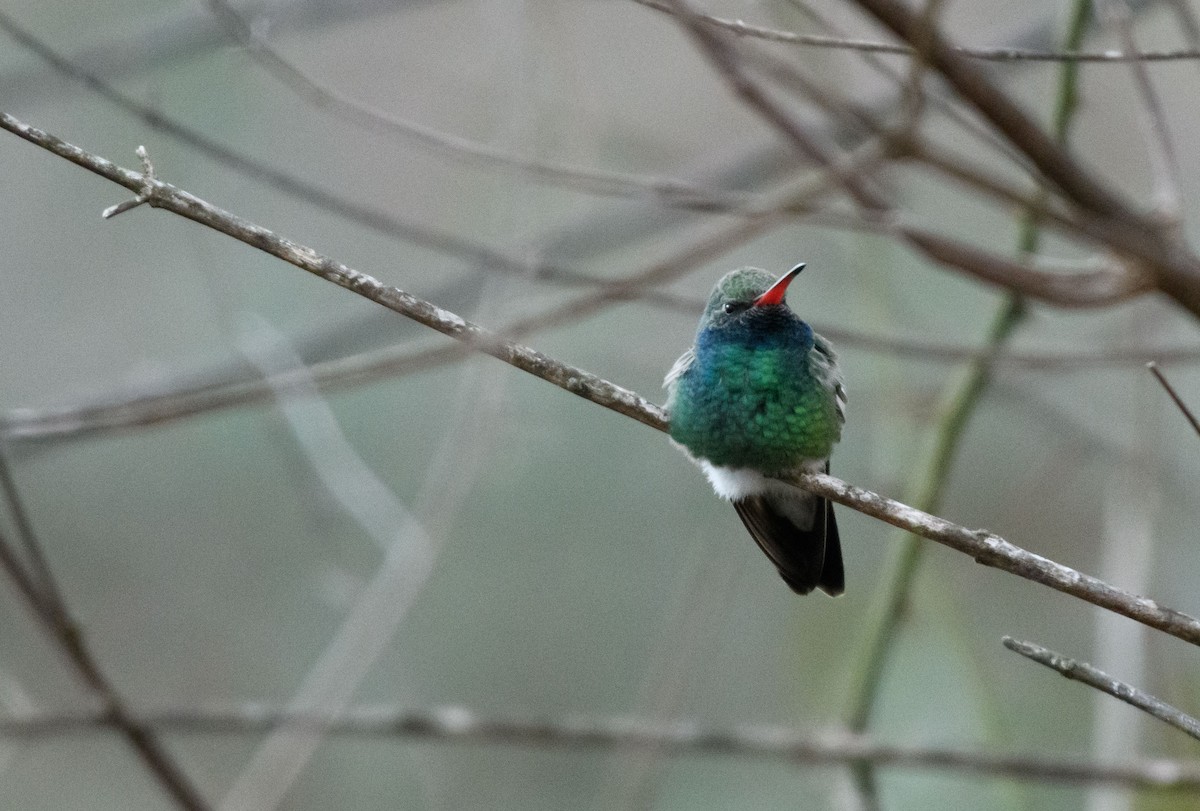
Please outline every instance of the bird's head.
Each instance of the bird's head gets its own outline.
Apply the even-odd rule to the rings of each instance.
[[[777,279],[766,271],[757,268],[747,267],[731,271],[718,281],[709,297],[700,325],[700,330],[711,329],[721,330],[740,325],[750,327],[759,322],[766,323],[783,314],[788,318],[796,318],[785,304],[785,294],[790,283],[806,267],[802,262]]]

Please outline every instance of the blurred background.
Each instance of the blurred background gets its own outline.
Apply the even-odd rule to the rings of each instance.
[[[1106,765],[1198,756],[1194,740],[1003,649],[1003,634],[1030,640],[1092,663],[1187,710],[1200,709],[1200,661],[1183,643],[925,541],[898,609],[888,602],[906,544],[888,525],[839,508],[848,584],[844,598],[793,596],[701,475],[661,434],[489,358],[429,356],[452,341],[214,231],[145,206],[102,221],[130,193],[5,133],[0,139],[0,409],[4,455],[34,531],[86,643],[135,714],[210,713],[245,725],[157,728],[171,756],[213,808],[630,809],[814,808],[1190,809],[1198,793],[882,764],[870,795],[844,762],[800,763],[767,751],[730,753],[452,736],[478,720],[756,730],[829,742],[856,726],[881,744]],[[144,144],[160,179],[498,332],[522,323],[519,340],[661,403],[661,377],[692,340],[703,299],[720,274],[746,264],[779,271],[808,262],[788,301],[841,351],[850,407],[833,474],[898,499],[919,499],[947,415],[1008,294],[926,259],[861,222],[843,195],[817,192],[819,171],[738,98],[670,16],[631,0],[146,2],[24,3],[0,1],[0,109],[133,170]],[[936,512],[1193,615],[1197,614],[1200,442],[1144,364],[1157,359],[1186,402],[1200,409],[1200,341],[1194,317],[1152,293],[1103,308],[1060,309],[1029,300],[965,425]],[[22,718],[86,717],[100,706],[8,580],[0,590],[0,713],[0,806],[16,809],[169,808],[175,805],[118,731],[79,724],[38,736],[20,731]],[[1071,149],[1130,199],[1148,205],[1156,191],[1142,98],[1128,63],[1080,63]],[[901,161],[868,173],[906,218],[1015,257],[1022,214]],[[945,2],[939,20],[956,43],[1060,49],[1074,4]],[[759,42],[754,46],[881,118],[901,114],[905,90],[856,51]],[[1147,63],[1177,150],[1183,229],[1197,226],[1200,59]],[[847,3],[719,0],[704,10],[776,30],[877,40],[887,36]],[[1062,74],[1058,61],[987,61],[992,77],[1044,122],[1052,122]],[[347,726],[319,734],[248,723],[271,712],[431,717],[428,734]],[[922,117],[927,135],[1032,190],[1021,171],[931,100]],[[1191,47],[1186,0],[1132,5],[1136,43],[1146,51]],[[859,148],[863,135],[813,102],[782,95],[791,112],[841,153]],[[564,321],[546,317],[607,281],[657,271],[654,284]],[[768,217],[727,210],[809,187],[815,212]],[[1092,52],[1123,47],[1114,25],[1090,15],[1081,45]],[[1078,263],[1093,257],[1074,243],[1047,237],[1045,255]],[[884,651],[878,685],[865,686],[873,651]],[[881,54],[882,65],[907,77],[909,58]],[[0,523],[11,540],[17,521],[10,498]]]

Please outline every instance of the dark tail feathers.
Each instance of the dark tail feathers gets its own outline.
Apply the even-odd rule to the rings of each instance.
[[[777,567],[783,580],[798,594],[807,594],[817,587],[833,597],[844,593],[844,574],[839,535],[832,504],[823,498],[815,498],[815,514],[811,530],[802,530],[785,515],[774,507],[770,498],[763,496],[752,496],[733,502],[740,518],[758,545]]]

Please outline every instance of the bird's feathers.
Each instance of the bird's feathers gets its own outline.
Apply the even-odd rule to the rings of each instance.
[[[844,574],[836,520],[827,499],[814,498],[808,502],[812,509],[810,527],[805,530],[799,527],[770,495],[747,496],[732,503],[745,526],[760,548],[778,569],[780,575],[792,590],[801,595],[808,594],[816,587],[833,596],[840,595],[844,590]]]
[[[671,438],[702,468],[718,495],[731,501],[746,528],[792,589],[805,595],[817,587],[834,596],[843,592],[844,578],[838,530],[830,502],[782,481],[789,473],[828,471],[828,457],[845,421],[846,397],[836,355],[829,343],[791,311],[781,299],[758,303],[765,290],[785,284],[797,271],[777,281],[765,271],[745,267],[724,276],[713,289],[700,322],[695,345],[681,355],[665,376]]]

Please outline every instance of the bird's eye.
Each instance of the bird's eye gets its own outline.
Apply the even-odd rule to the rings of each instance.
[[[723,309],[725,313],[731,315],[742,310],[746,309],[746,304],[738,302],[728,302],[724,304]]]

